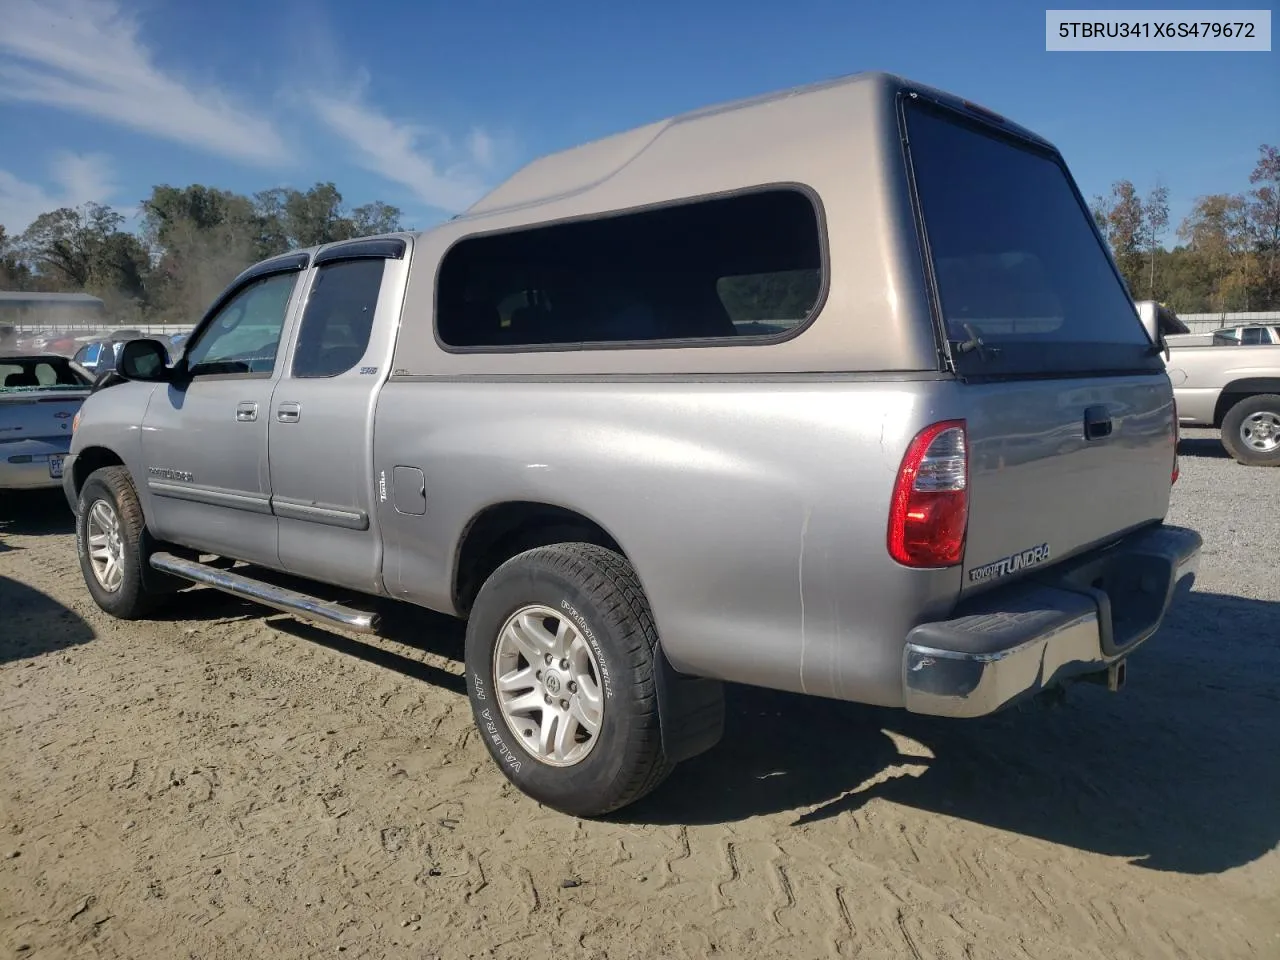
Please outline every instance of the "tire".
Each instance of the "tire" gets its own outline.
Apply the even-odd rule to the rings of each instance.
[[[1248,397],[1238,402],[1228,410],[1222,421],[1221,432],[1222,442],[1228,453],[1239,463],[1251,466],[1280,466],[1280,395],[1261,394]]]
[[[631,564],[614,551],[587,543],[563,543],[528,550],[503,563],[484,583],[473,605],[466,632],[465,660],[472,713],[492,758],[510,781],[526,795],[562,813],[583,817],[601,816],[631,804],[656,788],[672,769],[663,751],[656,683],[658,640],[650,609]],[[553,630],[561,631],[563,660],[544,661]],[[548,713],[555,714],[554,731],[577,732],[563,742],[544,736]],[[518,671],[527,680],[506,691],[499,690],[498,673],[509,676]],[[599,719],[595,733],[582,720]],[[594,714],[593,692],[601,709]],[[539,756],[544,739],[550,750]],[[511,625],[525,623],[523,632]],[[548,696],[553,704],[543,711]]]
[[[147,531],[142,511],[128,470],[121,466],[109,466],[94,471],[86,480],[79,495],[76,519],[76,547],[83,578],[92,597],[101,609],[115,617],[127,620],[140,619],[155,610],[163,598],[177,586],[177,582],[150,569],[149,558],[154,549],[154,542]],[[114,556],[117,575],[105,575],[91,554],[91,540],[106,535],[106,549]],[[115,524],[115,537],[109,533],[112,518]]]

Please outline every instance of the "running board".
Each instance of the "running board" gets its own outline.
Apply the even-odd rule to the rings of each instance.
[[[378,630],[379,614],[360,610],[260,581],[229,570],[220,569],[163,552],[151,554],[150,565],[156,570],[215,588],[231,595],[262,604],[303,619],[360,633],[373,633]]]

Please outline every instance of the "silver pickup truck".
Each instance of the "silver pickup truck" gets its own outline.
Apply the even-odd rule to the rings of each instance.
[[[1173,388],[1180,425],[1220,429],[1223,446],[1238,463],[1253,466],[1280,466],[1280,343],[1271,343],[1258,337],[1244,338],[1206,334],[1202,343],[1197,334],[1164,334],[1177,320],[1170,309],[1153,301],[1142,301],[1135,304],[1149,334],[1164,338],[1167,371]],[[1245,330],[1265,331],[1262,325]]]
[[[877,72],[677,116],[531,162],[460,216],[426,231],[341,242],[282,255],[249,268],[212,305],[172,366],[157,343],[130,341],[117,367],[124,382],[96,392],[82,407],[65,473],[85,583],[99,607],[121,618],[144,617],[179,584],[203,583],[309,619],[358,631],[377,630],[375,603],[335,602],[334,587],[465,617],[465,676],[475,720],[495,763],[523,792],[560,811],[590,817],[630,804],[723,735],[725,681],[957,718],[985,715],[1073,678],[1121,687],[1128,655],[1158,629],[1177,591],[1193,581],[1202,542],[1196,532],[1163,524],[1177,470],[1175,413],[1169,379],[1062,157],[1042,138],[968,101]],[[315,584],[304,592],[282,589],[274,570]]]

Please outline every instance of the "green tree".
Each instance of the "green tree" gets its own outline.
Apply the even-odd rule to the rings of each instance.
[[[1122,274],[1131,291],[1139,291],[1145,252],[1146,214],[1143,203],[1131,181],[1119,180],[1114,183],[1108,197],[1095,197],[1092,206],[1093,215],[1110,247]]]
[[[100,261],[105,254],[108,238],[117,231],[124,218],[107,206],[95,203],[89,203],[77,208],[64,207],[38,216],[23,233],[20,243],[23,258],[33,269],[63,288],[82,289],[89,283],[91,276],[103,274],[103,265]]]
[[[21,258],[19,248],[8,235],[4,226],[0,224],[0,289],[11,290],[23,290],[28,288],[31,282],[31,271]]]
[[[1189,252],[1200,260],[1208,274],[1213,290],[1210,298],[1211,308],[1215,312],[1250,309],[1250,262],[1255,254],[1251,249],[1245,202],[1241,195],[1213,194],[1197,198],[1192,210],[1179,227],[1178,236],[1189,248]]]
[[[1260,298],[1266,305],[1265,309],[1274,309],[1280,305],[1280,149],[1266,144],[1259,147],[1260,157],[1248,180],[1254,185],[1247,195],[1245,209],[1250,235],[1260,259],[1261,273],[1259,288]]]
[[[343,197],[332,182],[316,184],[305,193],[295,190],[288,191],[284,204],[286,230],[292,246],[304,247],[348,239],[352,236],[352,223],[343,213]]]
[[[1162,246],[1162,238],[1169,225],[1169,192],[1167,187],[1158,183],[1149,193],[1142,205],[1145,247],[1148,255],[1149,267],[1147,281],[1147,297],[1156,300],[1156,269],[1157,252]]]
[[[193,322],[224,287],[249,264],[275,251],[264,249],[267,231],[252,200],[242,195],[194,183],[182,188],[165,185],[154,187],[151,196],[142,203],[142,233],[152,247],[157,277],[151,304],[164,320]]]
[[[401,210],[378,200],[356,208],[348,213],[344,205],[342,195],[332,182],[317,183],[305,192],[290,188],[276,188],[255,194],[254,204],[262,225],[264,238],[271,240],[272,253],[347,239],[400,230]]]
[[[403,229],[401,222],[402,213],[399,208],[380,201],[376,201],[354,208],[351,213],[353,227],[352,236],[366,236],[396,232]]]

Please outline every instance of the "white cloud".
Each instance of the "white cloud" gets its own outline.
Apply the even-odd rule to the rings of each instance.
[[[0,98],[54,107],[86,115],[243,162],[267,165],[284,161],[290,152],[269,120],[236,106],[216,87],[188,87],[180,79],[161,70],[139,37],[136,20],[122,11],[114,0],[0,0]]]
[[[468,137],[468,150],[473,160],[481,167],[486,169],[494,167],[496,145],[493,137],[481,128],[473,128]]]
[[[490,135],[478,128],[471,130],[464,147],[458,148],[449,137],[432,128],[394,120],[366,102],[360,92],[343,96],[312,93],[309,98],[313,109],[326,127],[351,144],[358,165],[390,181],[405,186],[426,205],[448,211],[463,210],[488,190],[484,174],[493,166],[496,142]]]
[[[76,207],[89,202],[106,202],[117,190],[108,159],[100,154],[78,154],[63,152],[52,158],[49,180],[57,187],[51,191],[41,185],[21,180],[10,172],[0,169],[0,221],[10,238],[20,233],[40,214],[62,207]]]

